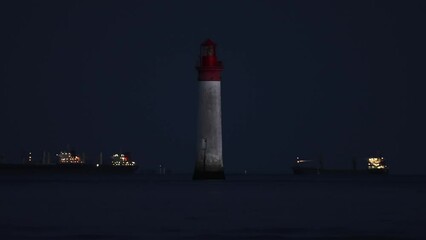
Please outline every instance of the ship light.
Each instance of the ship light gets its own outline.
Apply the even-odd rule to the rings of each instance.
[[[378,157],[373,157],[368,159],[368,168],[371,169],[385,169],[387,167],[384,162],[384,158],[383,157],[377,158]]]

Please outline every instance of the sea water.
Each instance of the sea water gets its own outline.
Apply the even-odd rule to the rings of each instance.
[[[161,176],[137,174],[133,175],[90,176],[70,175],[0,176],[0,239],[183,239],[384,239],[426,239],[426,176],[305,176],[283,175],[228,175],[226,181],[191,181],[191,175],[181,175]]]

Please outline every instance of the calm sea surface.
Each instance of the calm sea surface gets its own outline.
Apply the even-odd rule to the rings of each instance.
[[[226,181],[192,181],[190,175],[176,175],[166,176],[144,175],[115,176],[41,175],[31,176],[0,176],[0,239],[217,239],[418,239],[426,239],[426,176],[305,176],[283,175],[254,175],[228,176]]]

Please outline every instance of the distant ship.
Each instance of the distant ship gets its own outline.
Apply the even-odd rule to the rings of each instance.
[[[118,154],[118,153],[112,155],[112,160],[111,165],[96,165],[102,172],[106,172],[117,173],[117,172],[124,173],[131,173],[135,172],[138,168],[138,167],[135,162],[131,160],[130,153],[128,152],[126,153],[122,153]]]
[[[384,175],[388,174],[389,170],[388,166],[387,166],[383,157],[372,157],[368,158],[367,163],[367,168],[359,169],[357,167],[357,163],[355,159],[353,162],[353,169],[328,169],[323,167],[323,163],[322,159],[316,160],[310,160],[300,159],[298,156],[292,169],[294,174],[316,174],[320,175],[329,174],[339,174],[343,175],[354,174],[375,174]]]
[[[64,151],[57,154],[58,160],[56,164],[45,163],[44,154],[42,163],[35,163],[30,153],[25,163],[20,164],[0,163],[0,174],[5,173],[10,173],[14,174],[23,173],[27,174],[38,173],[70,173],[93,174],[101,174],[105,173],[116,174],[123,174],[134,173],[138,168],[135,162],[130,160],[130,153],[120,154],[114,154],[110,165],[102,164],[102,153],[98,164],[87,164],[85,161],[84,154],[82,158],[73,151]]]

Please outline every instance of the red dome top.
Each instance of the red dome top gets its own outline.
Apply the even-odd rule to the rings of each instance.
[[[223,65],[221,61],[218,61],[216,54],[216,45],[211,39],[207,39],[201,44],[200,51],[200,59],[199,63],[197,67],[199,74],[199,81],[221,81],[221,73],[223,69]]]
[[[210,39],[208,39],[204,41],[201,45],[204,46],[216,46],[216,44]]]

